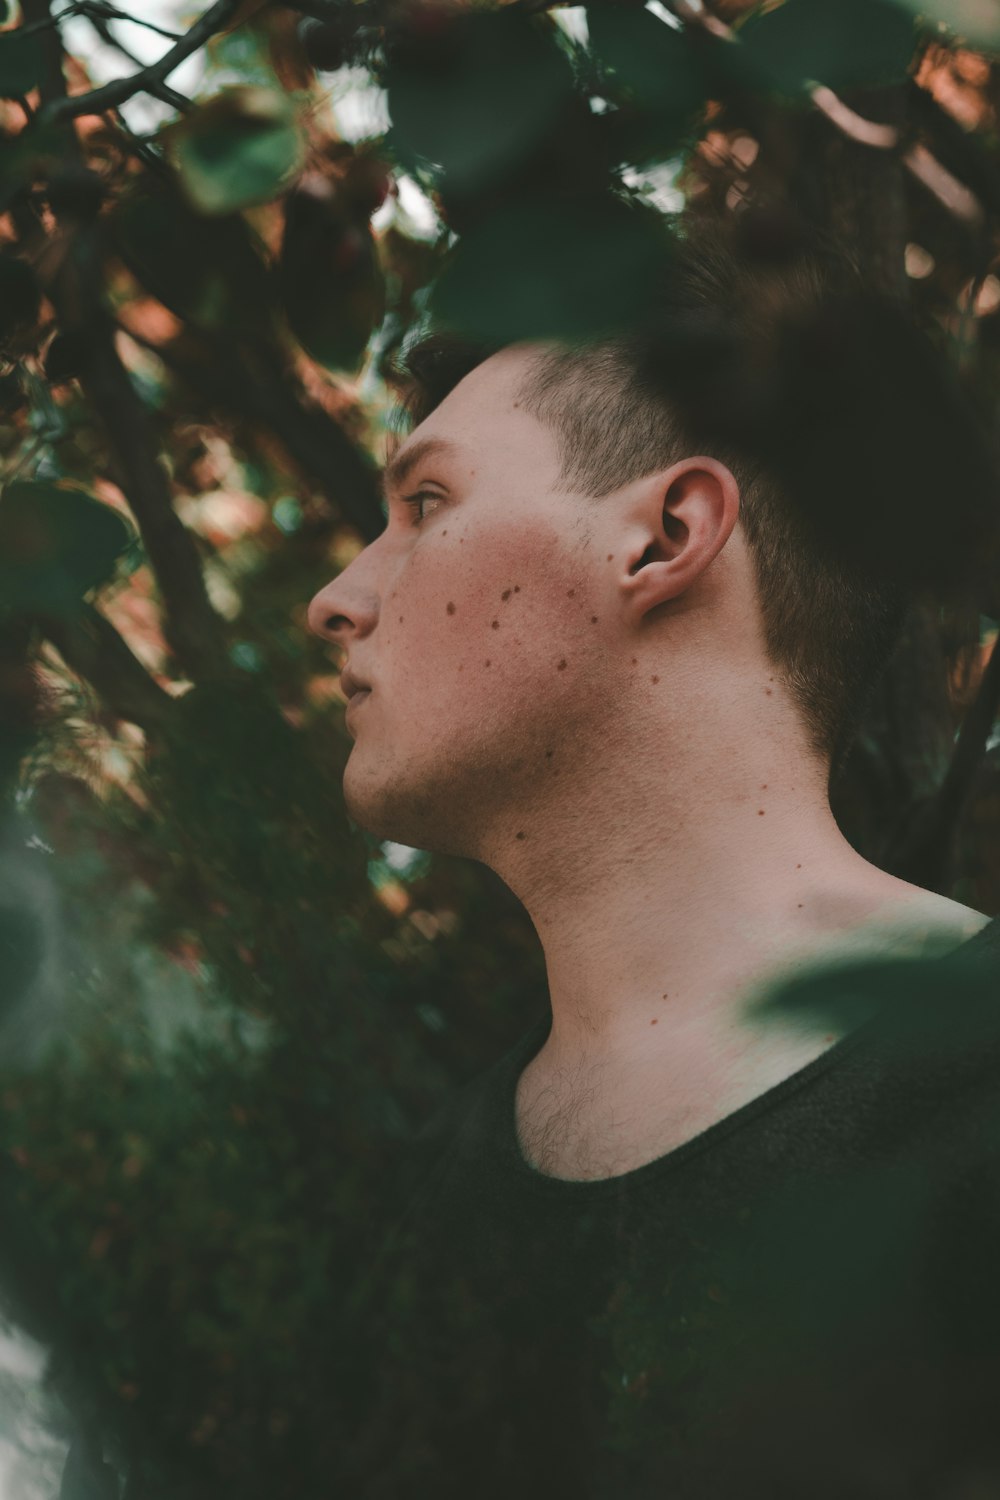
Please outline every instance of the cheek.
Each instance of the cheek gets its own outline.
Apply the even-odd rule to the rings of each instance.
[[[599,615],[588,557],[569,550],[563,537],[550,526],[511,522],[501,533],[475,534],[471,528],[447,528],[411,557],[404,582],[386,603],[393,656],[412,663],[421,682],[438,670],[435,692],[458,685],[465,691],[493,690],[514,678],[555,689],[573,679],[594,647]]]

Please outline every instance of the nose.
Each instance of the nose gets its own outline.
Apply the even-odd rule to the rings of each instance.
[[[318,591],[309,604],[307,612],[307,624],[312,633],[348,651],[353,640],[366,635],[374,628],[378,618],[378,600],[370,588],[365,588],[360,579],[356,583],[348,576],[354,567],[354,563]]]

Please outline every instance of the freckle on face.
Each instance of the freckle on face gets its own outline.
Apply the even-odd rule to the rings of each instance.
[[[499,620],[492,620],[492,629],[499,629]]]
[[[447,603],[447,613],[450,615],[454,615],[456,611],[456,605],[452,602]]]
[[[657,684],[660,680],[659,676],[654,675],[651,679],[652,683]]]
[[[511,596],[512,590],[508,589],[501,594],[502,601],[506,602]]]
[[[567,665],[566,659],[562,659],[559,663],[557,669],[561,671],[565,669]]]

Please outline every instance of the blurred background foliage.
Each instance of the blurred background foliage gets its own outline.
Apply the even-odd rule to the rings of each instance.
[[[348,751],[336,662],[304,626],[308,599],[383,528],[376,473],[398,393],[391,359],[428,315],[485,340],[597,333],[643,315],[680,210],[731,214],[760,258],[780,264],[808,226],[836,237],[859,259],[872,288],[931,338],[953,375],[924,425],[953,456],[954,411],[973,412],[956,476],[994,474],[1000,394],[1000,77],[1000,7],[983,0],[649,0],[579,6],[432,4],[411,0],[219,0],[197,12],[179,0],[123,10],[105,0],[25,0],[0,6],[0,1122],[4,1232],[0,1279],[11,1329],[5,1370],[36,1369],[42,1348],[77,1438],[63,1496],[119,1494],[111,1469],[130,1473],[128,1497],[239,1492],[244,1499],[330,1493],[347,1422],[353,1351],[338,1321],[403,1192],[407,1145],[448,1094],[510,1046],[546,1004],[542,955],[525,913],[486,868],[374,841],[345,818],[339,780]],[[915,488],[868,520],[934,562],[898,653],[830,794],[843,832],[875,863],[992,914],[1000,908],[999,571],[957,577],[947,549],[961,495]],[[3,1494],[54,1494],[64,1452],[25,1396],[0,1417]],[[865,400],[903,373],[873,360]],[[800,401],[828,400],[819,376]]]

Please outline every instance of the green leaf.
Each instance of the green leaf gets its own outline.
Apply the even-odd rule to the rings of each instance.
[[[120,514],[78,488],[51,482],[22,480],[9,483],[0,496],[0,610],[13,613],[72,613],[86,593],[108,579],[119,556],[131,542],[131,531]]]
[[[453,188],[480,187],[524,158],[533,145],[542,138],[572,93],[572,75],[567,60],[546,31],[530,18],[516,13],[476,13],[452,17],[444,34],[421,43],[398,48],[390,58],[386,78],[392,129],[388,140],[405,163],[443,173]]]
[[[26,262],[11,254],[0,254],[0,343],[6,343],[19,329],[31,326],[37,319],[40,308],[40,291],[33,271]]]
[[[611,83],[618,86],[637,105],[650,111],[674,114],[689,114],[700,108],[705,100],[705,77],[699,59],[693,52],[686,32],[669,26],[647,10],[591,5],[586,9],[590,50],[609,73]]]
[[[896,0],[896,3],[925,23],[946,28],[957,38],[973,48],[986,52],[1000,52],[1000,0]]]
[[[915,43],[913,20],[894,0],[785,0],[780,6],[762,13],[756,12],[740,27],[741,63],[748,64],[764,85],[781,94],[799,95],[807,84],[820,82],[835,89],[886,84],[904,79],[911,61]]]
[[[44,43],[41,33],[22,34],[20,28],[0,34],[0,97],[15,98],[25,95],[40,84],[44,72]]]
[[[274,90],[243,85],[225,91],[162,133],[163,141],[193,207],[206,214],[225,214],[270,200],[283,189],[304,164],[306,144],[291,100]]]
[[[346,213],[331,185],[319,176],[289,196],[278,273],[281,301],[291,330],[309,355],[333,371],[356,371],[372,333],[386,311],[384,280],[368,220]]]
[[[122,195],[110,216],[115,242],[121,256],[142,285],[177,316],[206,328],[246,328],[251,324],[259,325],[269,314],[268,275],[245,222],[238,215],[209,217],[196,213],[185,198],[168,183],[149,182]]]
[[[508,340],[597,336],[641,319],[665,266],[670,247],[661,218],[611,199],[597,203],[568,204],[524,202],[503,208],[462,238],[431,291],[431,307],[444,323],[475,338]]]

